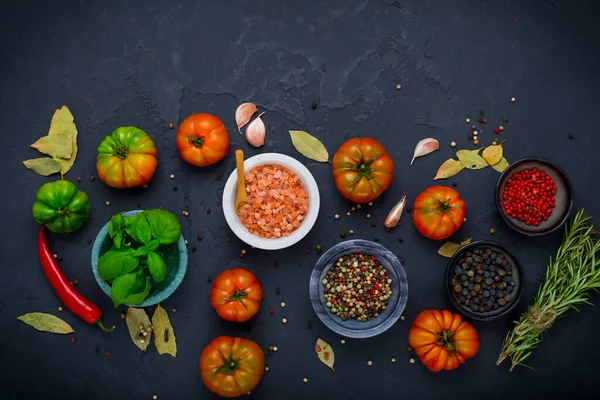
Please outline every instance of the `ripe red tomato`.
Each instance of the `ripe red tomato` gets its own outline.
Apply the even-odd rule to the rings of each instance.
[[[447,310],[440,311],[436,310],[427,310],[420,313],[415,319],[409,332],[409,345],[413,348],[423,364],[432,371],[451,370],[456,368],[469,358],[473,358],[477,353],[480,345],[477,332],[471,324],[462,320],[462,317]]]
[[[432,186],[423,191],[415,200],[413,210],[413,222],[418,231],[424,236],[428,238],[437,240],[447,238],[457,231],[462,226],[466,213],[466,204],[460,197],[459,193],[452,188],[440,186]]]
[[[176,137],[176,144],[180,152],[181,157],[188,163],[201,167],[211,165],[221,160],[228,152],[230,143],[228,134],[224,125],[217,117],[209,114],[193,114],[186,118],[179,126]]]
[[[243,322],[248,320],[258,312],[262,298],[262,287],[253,273],[241,268],[237,268],[224,271],[214,280],[210,295],[211,304],[219,316],[228,321]]]
[[[344,197],[355,203],[365,203],[373,200],[380,196],[390,185],[393,177],[394,169],[393,161],[383,146],[375,140],[370,138],[354,138],[343,143],[334,157],[332,164],[335,183],[338,190]]]
[[[227,336],[222,336],[215,339],[205,347],[201,355],[199,363],[201,377],[208,389],[220,396],[231,398],[246,394],[257,386],[263,376],[265,367],[264,362],[264,351],[253,341],[241,338],[235,338]]]

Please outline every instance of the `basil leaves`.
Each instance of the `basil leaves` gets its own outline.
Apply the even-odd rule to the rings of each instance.
[[[177,242],[181,234],[181,226],[176,216],[168,211],[157,209],[143,211],[130,217],[125,217],[121,214],[113,216],[108,226],[108,233],[113,242],[113,247],[99,258],[98,273],[101,278],[111,283],[111,297],[116,308],[121,303],[141,304],[151,291],[153,282],[162,282],[166,277],[168,268],[161,254],[161,247]]]

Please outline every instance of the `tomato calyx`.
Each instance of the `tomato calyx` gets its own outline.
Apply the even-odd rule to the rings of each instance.
[[[377,172],[377,170],[370,167],[373,163],[379,156],[377,153],[370,161],[365,161],[361,156],[360,162],[356,164],[350,164],[350,166],[344,169],[348,170],[355,171],[359,174],[353,181],[355,183],[364,177],[369,180],[373,179],[372,173]]]
[[[238,289],[234,291],[230,297],[224,299],[224,301],[228,302],[233,301],[238,301],[246,308],[247,308],[246,304],[243,302],[243,298],[248,297],[248,293],[243,290],[239,289]]]
[[[204,138],[202,137],[194,137],[187,135],[188,142],[198,148],[201,148],[204,142]]]
[[[444,331],[440,333],[436,333],[436,337],[438,338],[437,345],[443,346],[446,350],[450,352],[454,352],[458,351],[458,347],[452,338],[455,332],[453,331]]]
[[[115,154],[119,159],[124,160],[128,157],[129,153],[129,150],[125,147],[121,145],[113,145],[112,148]]]
[[[230,351],[229,358],[226,358],[220,350],[219,353],[220,355],[224,364],[224,365],[218,368],[214,371],[213,375],[220,373],[224,373],[228,375],[233,375],[239,367],[241,358],[234,359],[233,354],[231,348]]]

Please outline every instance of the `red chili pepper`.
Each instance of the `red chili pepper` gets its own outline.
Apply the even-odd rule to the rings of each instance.
[[[110,330],[104,327],[102,319],[102,311],[95,305],[79,293],[70,283],[58,265],[49,248],[45,235],[45,228],[43,225],[39,231],[38,240],[38,251],[41,264],[49,282],[60,299],[68,309],[90,324],[97,324],[103,331],[108,332],[114,330],[114,325]]]

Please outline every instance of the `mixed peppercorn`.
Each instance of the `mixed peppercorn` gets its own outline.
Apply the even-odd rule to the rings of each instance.
[[[324,297],[327,305],[333,313],[339,316],[342,320],[353,319],[358,321],[365,322],[379,316],[385,309],[392,293],[391,286],[392,280],[388,275],[386,270],[374,256],[362,254],[351,254],[340,257],[337,261],[328,271],[322,282],[324,286]]]
[[[489,247],[481,247],[464,253],[458,260],[454,267],[450,282],[451,287],[457,302],[476,313],[483,313],[501,309],[514,300],[515,282],[512,275],[516,272],[504,254]]]
[[[503,207],[506,214],[523,222],[527,225],[539,226],[542,221],[547,221],[556,205],[556,197],[557,188],[553,179],[545,171],[540,171],[536,168],[531,168],[516,172],[508,179],[502,196],[503,200]]]

